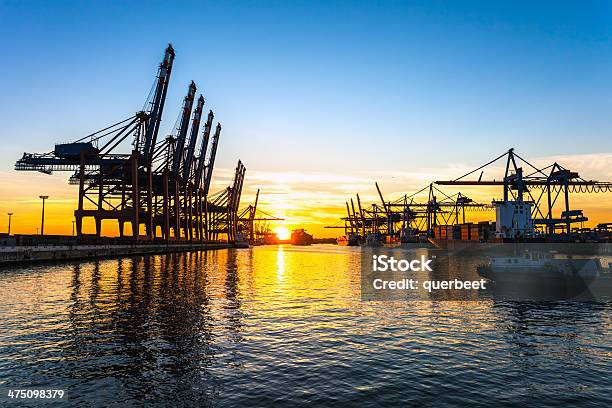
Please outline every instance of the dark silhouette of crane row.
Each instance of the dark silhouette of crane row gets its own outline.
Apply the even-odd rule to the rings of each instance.
[[[224,239],[231,243],[235,239],[239,221],[238,210],[246,169],[242,162],[238,160],[232,184],[216,194],[209,193],[219,140],[222,128],[220,122],[213,126],[214,112],[210,110],[202,127],[205,101],[201,94],[196,98],[197,87],[193,80],[189,85],[177,123],[171,135],[159,140],[158,135],[175,57],[172,45],[167,46],[154,83],[144,108],[128,118],[70,143],[57,144],[52,152],[41,154],[26,153],[16,162],[15,169],[23,171],[38,171],[49,174],[55,171],[71,171],[70,183],[79,185],[78,208],[74,211],[77,237],[83,237],[83,219],[91,216],[95,221],[95,235],[100,238],[103,220],[114,220],[118,222],[120,236],[124,237],[124,224],[131,223],[133,239],[196,240],[203,242]],[[118,150],[131,143],[131,152],[121,154]],[[138,234],[143,224],[146,238]]]
[[[504,153],[458,178],[433,182],[414,193],[405,195],[394,201],[386,201],[377,183],[375,185],[382,205],[374,203],[370,206],[363,206],[358,193],[356,197],[357,209],[352,198],[345,203],[347,216],[340,219],[345,224],[326,227],[344,229],[345,235],[358,237],[359,242],[364,242],[367,236],[388,237],[406,242],[410,242],[420,235],[431,237],[435,236],[436,227],[466,224],[466,212],[496,211],[497,235],[506,227],[502,215],[506,207],[524,207],[531,230],[531,237],[571,241],[580,238],[580,234],[589,234],[589,239],[608,239],[612,230],[612,223],[601,223],[593,230],[586,228],[573,228],[572,224],[581,224],[589,220],[581,210],[570,207],[570,193],[612,193],[612,182],[588,180],[581,177],[578,172],[569,170],[556,162],[540,169],[517,154],[513,147]],[[503,187],[503,199],[494,201],[490,205],[475,202],[462,193],[448,194],[441,190],[439,186],[467,186],[471,187],[498,186]],[[499,179],[482,179],[486,170],[489,175],[495,163],[504,165],[505,171]],[[427,192],[427,201],[422,200]]]

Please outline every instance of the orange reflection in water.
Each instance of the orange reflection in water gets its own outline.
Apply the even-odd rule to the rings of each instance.
[[[609,355],[601,345],[607,344],[611,320],[610,305],[544,305],[479,301],[459,302],[437,301],[360,301],[360,249],[325,245],[302,247],[287,245],[104,260],[91,262],[7,268],[0,275],[0,349],[4,350],[0,373],[5,378],[29,378],[33,376],[61,388],[76,390],[70,397],[75,405],[89,405],[94,391],[103,387],[109,400],[96,401],[106,406],[116,399],[136,405],[143,392],[158,401],[169,397],[192,401],[223,399],[230,406],[271,404],[283,398],[296,403],[289,390],[312,388],[316,395],[350,396],[379,382],[384,387],[395,384],[400,391],[422,392],[422,383],[445,387],[452,396],[468,389],[481,391],[502,390],[536,366],[543,376],[561,373],[569,364],[593,375],[581,377],[586,386],[601,387],[609,367]],[[575,378],[566,382],[558,381],[561,390],[575,392]],[[431,382],[452,373],[452,381]],[[38,368],[43,361],[47,369],[43,372]]]

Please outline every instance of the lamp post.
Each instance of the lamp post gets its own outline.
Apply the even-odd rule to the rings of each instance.
[[[75,222],[77,222],[73,220],[72,223],[72,236],[76,235],[75,234]]]
[[[39,198],[42,199],[42,212],[41,225],[40,234],[41,236],[44,235],[44,222],[45,204],[45,200],[49,198],[49,196],[47,195],[40,195]]]
[[[10,236],[11,228],[11,220],[13,213],[8,213],[8,218],[9,216],[8,223],[8,234],[6,235]]]

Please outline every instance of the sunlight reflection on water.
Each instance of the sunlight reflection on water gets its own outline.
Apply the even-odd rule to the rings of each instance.
[[[610,339],[610,304],[558,302],[554,303],[479,301],[457,302],[360,302],[359,248],[317,245],[309,247],[274,246],[74,263],[5,268],[0,274],[0,391],[5,395],[8,388],[65,388],[71,405],[93,404],[104,406],[118,401],[122,404],[175,405],[178,400],[188,405],[235,406],[306,405],[345,406],[358,403],[362,406],[482,405],[610,405],[609,374],[612,367],[612,343]]]

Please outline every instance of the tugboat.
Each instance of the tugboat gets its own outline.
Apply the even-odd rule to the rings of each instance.
[[[527,253],[522,257],[492,257],[488,265],[481,265],[477,267],[478,274],[485,278],[498,282],[503,281],[515,282],[527,280],[531,280],[537,278],[542,279],[595,278],[600,276],[605,270],[598,259],[567,259],[555,258],[550,254],[545,254],[544,253]]]
[[[344,236],[344,235],[337,238],[336,241],[339,246],[359,246],[359,235],[355,233],[348,233],[348,236]]]
[[[487,265],[478,266],[477,271],[479,275],[493,282],[492,289],[496,296],[520,300],[587,300],[608,301],[612,299],[612,276],[610,267],[606,268],[602,267],[600,259],[556,258],[552,254],[528,253],[522,256],[493,257]]]
[[[309,234],[303,229],[297,229],[292,232],[291,237],[291,244],[296,245],[300,245],[304,246],[307,245],[311,245],[313,241],[313,236]]]

